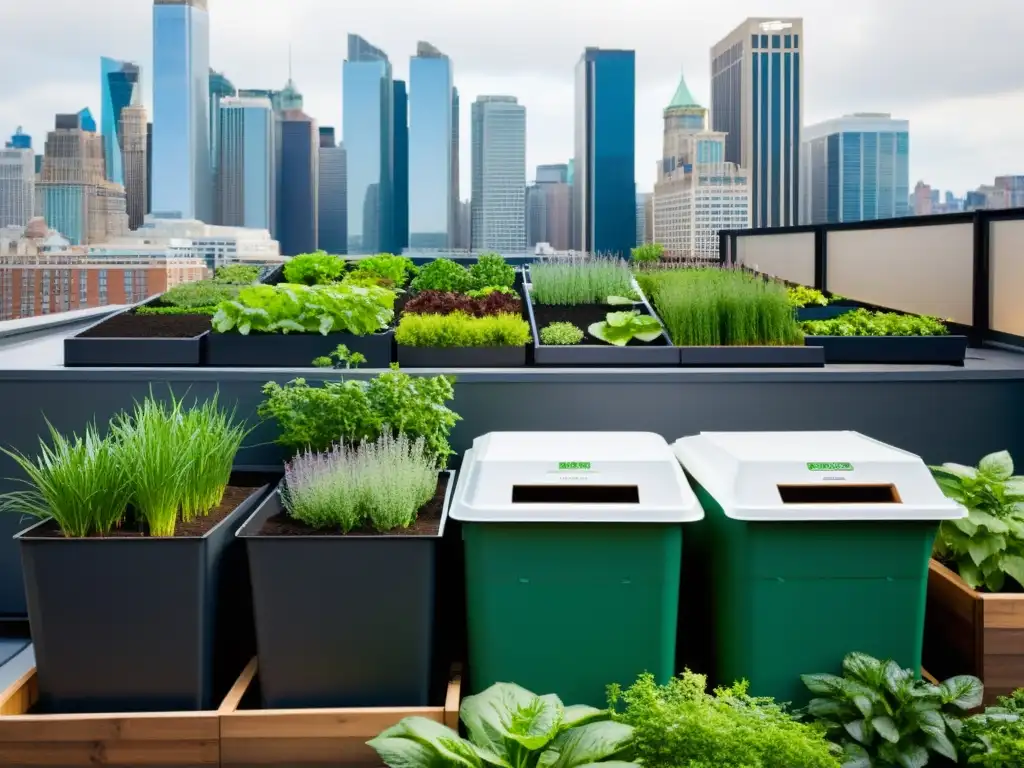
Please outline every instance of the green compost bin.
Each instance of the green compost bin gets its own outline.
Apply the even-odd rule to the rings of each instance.
[[[704,660],[718,685],[747,678],[751,694],[803,706],[812,697],[800,681],[800,674],[823,672],[841,674],[841,661],[848,652],[858,651],[895,662],[920,674],[929,561],[940,520],[964,517],[967,512],[942,494],[921,458],[854,432],[703,433],[678,440],[673,447],[706,513],[701,522],[687,530],[690,549],[697,550],[684,577],[708,595],[707,615],[692,617],[714,627],[714,637]]]
[[[658,434],[635,432],[506,432],[480,436],[465,454],[449,516],[461,522],[465,556],[469,678],[473,693],[499,682],[513,682],[537,693],[555,693],[567,704],[605,705],[607,684],[629,685],[643,672],[651,672],[661,683],[673,676],[677,633],[683,524],[700,519],[702,512],[668,443]]]

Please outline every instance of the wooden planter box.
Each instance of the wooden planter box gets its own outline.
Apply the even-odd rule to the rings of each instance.
[[[220,762],[220,721],[218,711],[97,714],[31,714],[38,695],[36,672],[34,666],[0,694],[0,766],[118,766],[122,768],[139,768],[143,766],[218,766]],[[224,707],[234,709],[255,673],[255,662],[251,662],[224,699]]]
[[[277,766],[284,768],[307,766],[380,765],[380,758],[366,742],[409,715],[425,717],[457,730],[461,697],[461,668],[457,665],[452,668],[443,703],[437,706],[419,707],[292,709],[244,709],[240,707],[247,688],[259,685],[255,675],[243,676],[232,690],[239,697],[226,699],[220,710],[220,756],[222,766]],[[256,659],[252,660],[245,672],[256,672]]]
[[[926,627],[924,642],[924,666],[941,680],[960,673],[978,676],[985,685],[985,706],[993,704],[998,696],[1007,695],[1024,685],[1024,594],[988,594],[974,591],[963,582],[956,573],[933,559],[930,563],[927,600]]]

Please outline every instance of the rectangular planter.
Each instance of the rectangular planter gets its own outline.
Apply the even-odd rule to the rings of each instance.
[[[584,366],[588,365],[618,367],[678,366],[678,353],[663,327],[660,339],[662,343],[652,342],[648,345],[641,345],[621,347],[609,344],[547,345],[541,343],[530,290],[530,286],[527,282],[524,286],[524,301],[533,336],[533,357],[535,365],[568,366]],[[641,306],[648,314],[659,319],[636,285],[641,298]],[[610,307],[608,311],[627,310],[628,306]]]
[[[247,545],[255,615],[262,705],[267,708],[427,706],[433,667],[436,563],[454,484],[454,472],[444,472],[448,479],[440,528],[436,536],[258,535],[265,522],[282,511],[279,492],[270,493],[237,532]]]
[[[433,706],[420,707],[402,706],[388,708],[258,709],[260,677],[248,681],[246,693],[231,707],[226,699],[220,710],[221,765],[248,768],[252,766],[279,766],[283,768],[306,766],[376,765],[381,762],[376,752],[365,743],[387,728],[410,716],[424,717],[458,731],[461,696],[461,669],[456,665],[452,670],[442,699]]]
[[[997,696],[1008,695],[1018,688],[1024,687],[1024,594],[993,594],[977,592],[966,585],[955,572],[933,559],[929,571],[924,648],[924,666],[941,680],[960,673],[978,676],[985,685],[985,706],[994,704]]]
[[[197,367],[201,364],[203,347],[209,331],[190,338],[131,338],[91,337],[81,335],[112,319],[128,313],[130,309],[107,317],[78,334],[64,340],[64,367]]]
[[[824,351],[820,346],[702,346],[698,347],[678,347],[679,364],[684,367],[823,367],[826,361]]]
[[[873,364],[914,364],[963,365],[968,344],[967,336],[950,335],[946,336],[876,336],[853,336],[849,337],[831,336],[805,336],[805,343],[809,346],[824,347],[826,363]]]
[[[391,364],[393,331],[389,330],[380,333],[360,336],[349,333],[313,334],[251,334],[244,336],[237,333],[211,333],[207,338],[205,354],[205,365],[212,367],[238,367],[275,368],[314,367],[312,362],[315,358],[329,355],[339,344],[343,344],[352,352],[362,353],[368,361],[360,367],[367,368],[386,368]]]
[[[212,709],[249,658],[253,642],[251,607],[246,591],[248,574],[244,546],[236,541],[235,532],[270,489],[264,485],[200,538],[65,538],[33,535],[45,520],[17,534],[20,544],[28,610],[38,674],[39,706],[41,711],[62,713],[187,711]]]
[[[527,347],[416,347],[397,345],[397,361],[402,368],[498,368],[521,367],[526,365]]]

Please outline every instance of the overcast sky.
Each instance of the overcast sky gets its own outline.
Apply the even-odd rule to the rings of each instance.
[[[856,0],[716,0],[707,3],[672,0],[210,0],[212,66],[243,88],[280,88],[287,78],[289,41],[293,44],[293,74],[310,116],[341,131],[342,71],[347,32],[358,33],[389,54],[396,78],[405,78],[417,40],[428,40],[452,58],[462,101],[461,191],[469,195],[469,104],[479,94],[511,94],[527,107],[527,178],[538,164],[566,161],[573,151],[573,68],[585,46],[631,48],[637,51],[636,154],[638,191],[650,191],[661,152],[662,110],[672,96],[681,70],[698,101],[708,104],[710,47],[747,16],[804,17],[806,124],[857,111],[887,112],[911,122],[910,186],[920,179],[959,195],[1002,174],[1024,172],[1024,0]],[[9,135],[19,123],[32,135],[38,152],[55,115],[89,106],[99,119],[99,60],[102,55],[139,62],[145,69],[145,103],[151,107],[152,3],[148,0],[36,0],[32,3],[0,0],[5,43],[0,48],[0,135]]]

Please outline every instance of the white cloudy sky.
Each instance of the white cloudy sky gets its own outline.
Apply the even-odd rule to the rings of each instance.
[[[855,111],[890,112],[911,121],[911,186],[918,178],[959,194],[1002,173],[1024,173],[1024,0],[755,0],[684,1],[678,0],[224,0],[211,0],[211,64],[241,87],[280,87],[286,79],[289,40],[293,45],[294,78],[306,97],[306,110],[323,125],[341,126],[341,70],[348,32],[358,33],[390,54],[396,77],[404,78],[417,40],[428,40],[452,57],[462,100],[462,191],[469,191],[469,102],[482,93],[516,95],[528,110],[528,177],[537,163],[564,162],[572,152],[573,67],[585,45],[632,48],[637,52],[637,180],[639,191],[651,189],[661,144],[661,110],[673,93],[681,68],[696,98],[708,103],[710,46],[748,16],[802,16],[805,20],[805,120],[809,123]],[[100,55],[136,61],[151,68],[151,0],[36,0],[32,3],[0,0],[4,42],[0,52],[0,136],[22,124],[40,146],[56,112],[71,112],[89,105],[98,116]],[[151,103],[147,71],[146,102]]]

